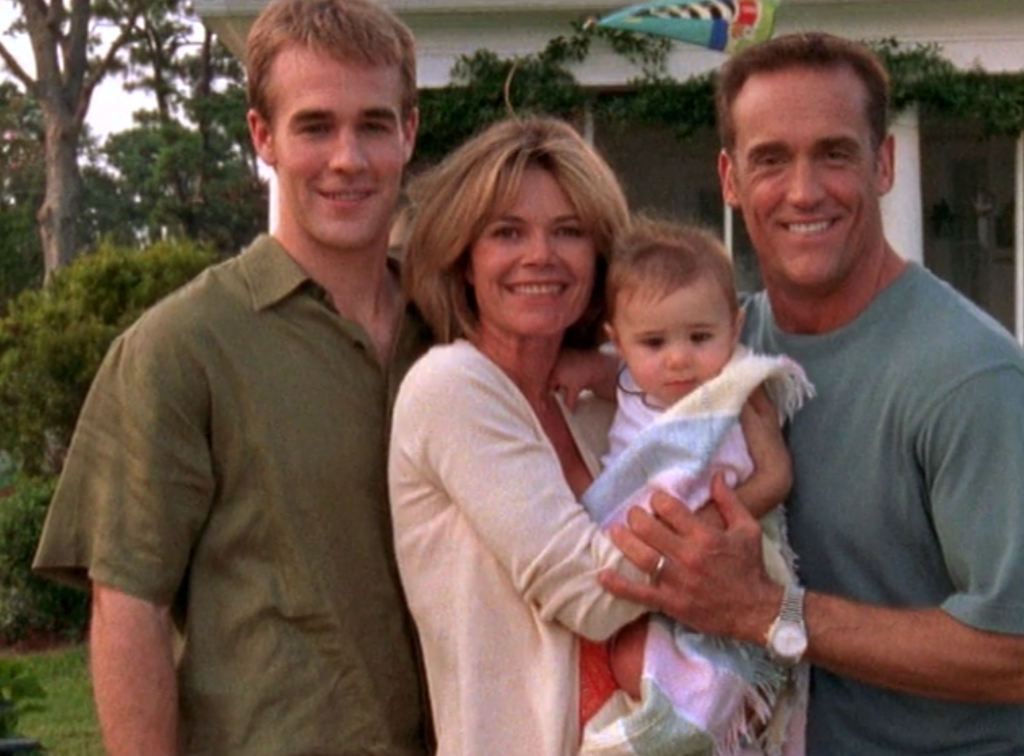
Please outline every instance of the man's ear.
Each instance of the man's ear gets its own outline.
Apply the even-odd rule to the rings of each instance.
[[[274,167],[276,163],[276,156],[273,141],[273,135],[270,123],[259,113],[254,109],[250,109],[246,116],[251,139],[254,149],[261,160],[270,167]]]
[[[876,161],[876,186],[879,196],[884,196],[891,190],[895,182],[895,137],[891,134],[887,134],[885,139],[878,149]]]
[[[735,179],[734,175],[735,171],[732,158],[726,149],[720,150],[717,163],[723,199],[726,204],[734,208],[739,207],[739,200],[735,185]]]
[[[411,159],[414,152],[420,117],[419,109],[414,107],[403,121],[402,126],[403,135],[405,143],[405,154],[404,163],[407,164]]]

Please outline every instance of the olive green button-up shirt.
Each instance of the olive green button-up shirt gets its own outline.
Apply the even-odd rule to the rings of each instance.
[[[428,330],[411,311],[401,324],[392,364],[383,369],[365,332],[326,304],[318,288],[271,237],[261,237],[241,256],[214,267],[149,311],[112,345],[84,407],[36,557],[36,570],[59,579],[98,581],[145,600],[172,606],[181,639],[178,670],[184,753],[208,756],[255,756],[373,754],[424,756],[427,717],[413,629],[405,608],[394,561],[385,476],[390,407],[400,378],[428,344]]]

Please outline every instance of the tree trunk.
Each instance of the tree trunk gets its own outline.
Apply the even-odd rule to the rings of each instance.
[[[79,141],[94,89],[106,74],[120,64],[119,52],[138,32],[137,23],[142,7],[157,0],[133,0],[120,9],[102,3],[105,20],[116,22],[117,34],[104,52],[90,30],[94,17],[93,0],[14,0],[22,12],[23,27],[31,44],[36,70],[35,78],[27,72],[0,39],[0,58],[42,108],[45,128],[46,185],[43,203],[37,214],[43,250],[46,283],[57,269],[71,262],[78,251],[77,224],[82,192],[82,179],[77,160]]]
[[[78,145],[81,129],[74,115],[44,101],[44,119],[46,127],[46,188],[43,203],[37,215],[42,243],[45,268],[44,283],[48,283],[56,270],[70,263],[78,252],[77,218],[79,213],[82,190],[82,181],[77,159]]]

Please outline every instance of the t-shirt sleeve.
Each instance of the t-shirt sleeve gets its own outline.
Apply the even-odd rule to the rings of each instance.
[[[209,510],[214,488],[208,435],[209,393],[204,370],[190,349],[183,349],[175,330],[146,318],[114,342],[103,362],[85,402],[49,512],[33,567],[44,576],[85,587],[89,581],[101,582],[142,599],[169,605],[181,584],[195,540]]]
[[[966,624],[983,630],[1020,634],[1024,631],[1024,497],[1024,373],[1013,366],[983,370],[958,386],[933,413],[934,420],[922,435],[920,453],[931,494],[933,521],[956,592],[943,603],[944,610]]]
[[[504,569],[524,601],[535,604],[544,620],[556,621],[585,636],[602,639],[645,610],[641,607],[612,597],[599,587],[596,574],[604,568],[614,568],[635,579],[643,579],[591,520],[566,483],[557,456],[532,415],[524,398],[495,372],[482,366],[483,360],[440,361],[434,353],[416,366],[403,383],[395,409],[391,462],[392,492],[423,486],[442,492]]]

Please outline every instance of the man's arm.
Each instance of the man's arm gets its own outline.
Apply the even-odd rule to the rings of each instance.
[[[808,593],[804,607],[809,639],[807,660],[823,668],[870,684],[926,697],[984,703],[1024,704],[1024,637],[981,631],[965,625],[938,608],[898,609],[872,606],[825,594]],[[760,527],[735,495],[717,478],[712,495],[726,525],[720,530],[698,521],[685,507],[666,496],[656,496],[652,503],[656,517],[637,509],[629,514],[629,528],[617,526],[612,529],[613,542],[642,570],[652,572],[661,553],[669,559],[656,585],[632,582],[608,570],[601,574],[601,584],[614,595],[651,606],[702,633],[726,636],[762,645],[781,604],[782,588],[770,582],[762,567]]]
[[[110,756],[175,756],[177,752],[177,692],[172,653],[172,631],[169,609],[142,600],[100,583],[93,583],[90,640],[91,667],[97,711],[103,733],[104,744]]]

